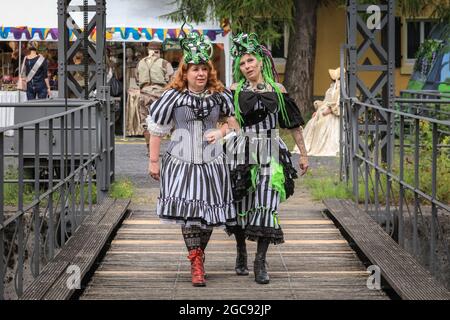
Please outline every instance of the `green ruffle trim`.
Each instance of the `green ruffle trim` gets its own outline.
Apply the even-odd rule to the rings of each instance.
[[[271,210],[271,208],[270,208],[262,206],[254,208],[246,211],[242,211],[236,214],[239,215],[237,216],[244,217],[248,215],[248,214],[256,211],[261,209],[266,210]],[[279,226],[280,223],[279,216],[277,211],[273,211],[272,213],[272,217],[275,226]]]
[[[285,179],[284,171],[283,166],[272,157],[270,164],[271,174],[270,186],[280,194],[280,202],[284,202],[286,200]],[[252,192],[256,190],[257,180],[260,167],[256,164],[252,166],[250,171],[251,175],[252,187],[248,192]],[[256,155],[252,153],[252,157],[256,160]]]
[[[271,169],[271,178],[270,182],[272,189],[276,190],[280,195],[280,202],[282,202],[286,200],[286,193],[284,185],[285,183],[285,177],[284,173],[283,166],[272,158],[270,165]]]

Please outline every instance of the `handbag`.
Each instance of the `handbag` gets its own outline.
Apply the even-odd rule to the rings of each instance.
[[[121,81],[120,81],[113,75],[108,83],[108,84],[110,87],[110,93],[112,97],[120,97],[123,91],[123,87]]]
[[[24,72],[25,62],[27,58],[25,57],[20,70],[18,79],[17,84],[17,89],[20,91],[26,91],[27,89],[27,85],[26,76],[24,76]]]

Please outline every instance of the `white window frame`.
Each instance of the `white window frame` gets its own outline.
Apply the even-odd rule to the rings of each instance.
[[[287,59],[288,52],[289,38],[289,27],[285,22],[284,29],[284,35],[283,33],[284,40],[283,57],[275,57],[273,58],[277,72],[283,74],[285,73],[285,67]],[[272,50],[272,45],[273,44],[269,43],[267,45],[269,50]]]
[[[407,44],[408,37],[408,33],[407,22],[420,22],[420,45],[425,41],[425,22],[436,22],[436,19],[424,18],[406,18],[402,17],[402,22],[401,20],[402,25],[401,30],[402,39],[401,50],[402,60],[400,72],[402,74],[412,74],[414,66],[416,59],[407,58],[408,42]]]

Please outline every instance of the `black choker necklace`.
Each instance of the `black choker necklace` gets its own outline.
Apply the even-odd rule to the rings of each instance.
[[[255,91],[253,90],[263,91],[267,90],[267,86],[265,82],[261,83],[257,83],[256,86],[257,87],[253,87],[251,83],[248,80],[244,86],[247,90],[250,90]]]

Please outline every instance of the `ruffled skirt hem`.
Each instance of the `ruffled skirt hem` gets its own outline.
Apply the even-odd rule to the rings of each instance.
[[[269,239],[270,243],[275,245],[284,243],[284,235],[281,228],[277,229],[269,227],[247,226],[244,232],[245,238],[250,241],[258,241],[259,238]],[[230,236],[236,233],[238,228],[242,228],[242,226],[237,225],[235,226],[226,226],[225,231]]]
[[[232,225],[236,224],[236,220],[235,209],[233,203],[228,203],[221,205],[211,205],[202,201],[186,200],[173,198],[161,199],[160,197],[157,207],[157,215],[163,220],[165,220],[171,223],[176,223],[188,226],[191,225],[204,226],[217,226]]]

